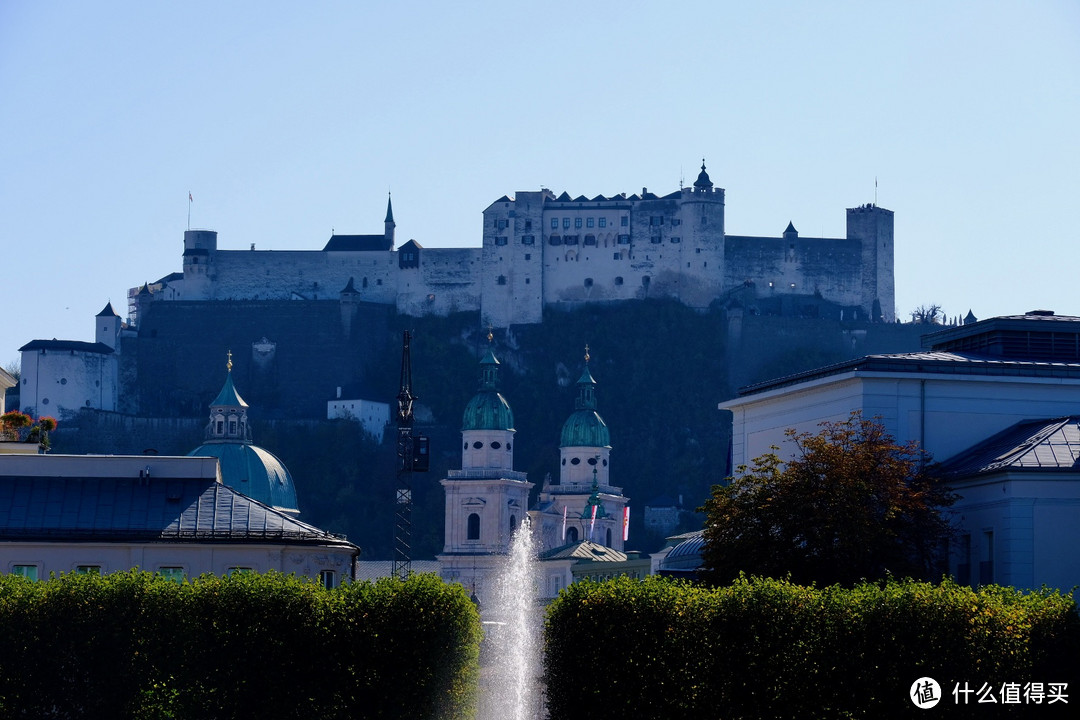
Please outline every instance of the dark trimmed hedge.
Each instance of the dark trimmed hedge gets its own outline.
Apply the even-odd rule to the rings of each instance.
[[[108,575],[67,575],[40,583],[13,576],[0,576],[0,718],[461,718],[474,712],[481,630],[477,610],[460,586],[447,585],[433,575],[346,585],[329,592],[315,583],[280,574],[242,574],[227,578],[205,576],[183,584],[138,571]]]
[[[1080,622],[1074,600],[1056,593],[1021,593],[1010,588],[988,587],[977,592],[947,581],[939,585],[907,581],[816,589],[776,580],[743,578],[728,587],[710,588],[652,577],[643,582],[623,578],[603,583],[575,582],[550,606],[545,626],[545,676],[551,720],[567,718],[765,718],[920,717],[921,711],[907,697],[913,681],[926,675],[939,681],[944,697],[937,708],[951,716],[994,717],[996,708],[1019,712],[1073,710],[1080,701]],[[1069,682],[1069,705],[1018,706],[956,705],[951,694],[955,683],[967,682],[977,690],[985,681],[999,689],[1003,682]]]

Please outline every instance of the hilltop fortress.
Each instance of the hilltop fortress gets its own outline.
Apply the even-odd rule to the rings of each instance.
[[[497,327],[541,323],[544,309],[652,297],[669,297],[701,310],[718,301],[736,304],[754,314],[815,316],[827,305],[839,318],[890,322],[894,321],[893,212],[870,204],[848,209],[846,238],[801,238],[791,222],[779,237],[752,237],[726,234],[724,190],[713,186],[704,164],[694,184],[661,197],[642,188],[642,194],[573,198],[544,189],[499,198],[484,210],[481,248],[425,248],[413,239],[396,248],[393,209],[389,201],[382,235],[333,235],[320,251],[220,250],[213,230],[187,230],[184,235],[183,271],[129,291],[129,314],[136,329],[148,303],[183,301],[339,300],[344,324],[362,302],[386,305],[412,316],[479,310],[482,321]]]

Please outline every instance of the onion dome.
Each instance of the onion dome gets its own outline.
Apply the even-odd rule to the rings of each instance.
[[[488,430],[515,431],[513,413],[507,401],[497,390],[499,363],[490,348],[480,364],[481,368],[479,389],[476,395],[470,400],[464,412],[462,430]]]
[[[592,376],[587,363],[589,358],[586,350],[586,365],[582,375],[577,383],[579,395],[575,402],[575,411],[565,422],[562,429],[560,447],[610,447],[610,434],[607,426],[596,410],[595,388],[596,382]]]
[[[713,188],[713,184],[707,173],[704,158],[699,175],[693,185],[700,190],[710,189]]]
[[[218,459],[223,484],[247,496],[281,511],[294,515],[299,515],[294,482],[288,470],[278,458],[268,451],[252,444],[247,415],[248,406],[236,390],[231,375],[232,364],[230,351],[227,366],[228,374],[222,389],[210,405],[210,421],[206,429],[204,444],[190,452],[188,456],[214,457]]]

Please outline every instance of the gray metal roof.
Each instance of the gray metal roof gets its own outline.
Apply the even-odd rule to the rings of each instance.
[[[623,562],[627,560],[626,554],[612,548],[588,541],[581,541],[554,548],[540,554],[540,560],[571,559],[592,562]]]
[[[276,510],[211,479],[197,478],[69,477],[8,476],[0,478],[0,541],[36,539],[55,541],[75,540],[132,541],[144,542],[186,540],[198,541],[213,540],[349,545],[344,537],[329,533]]]
[[[1071,416],[1065,418],[1036,420],[1020,422],[942,463],[939,471],[956,479],[1007,470],[1068,471],[1080,471],[1080,417]]]
[[[1046,377],[1080,378],[1080,362],[1060,362],[989,357],[970,353],[928,351],[915,353],[871,355],[803,372],[742,387],[738,391],[739,396],[746,396],[807,381],[855,371],[877,372],[953,374],[1000,376]]]

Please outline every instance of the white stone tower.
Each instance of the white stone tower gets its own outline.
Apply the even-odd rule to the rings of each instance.
[[[540,535],[541,551],[577,542],[590,541],[623,551],[623,517],[629,499],[622,494],[622,489],[611,485],[609,464],[611,448],[609,428],[597,411],[596,384],[588,365],[590,358],[586,345],[585,368],[577,383],[578,393],[574,411],[563,425],[560,444],[560,473],[558,482],[549,481],[544,483],[533,517],[534,527]]]
[[[508,552],[511,535],[525,518],[531,484],[524,473],[513,471],[514,418],[510,406],[498,390],[498,362],[490,348],[481,361],[480,383],[478,391],[465,409],[462,428],[462,470],[450,471],[442,483],[445,493],[445,539],[443,552],[438,556],[443,579],[450,582],[460,582],[482,606],[489,599],[494,576]]]

